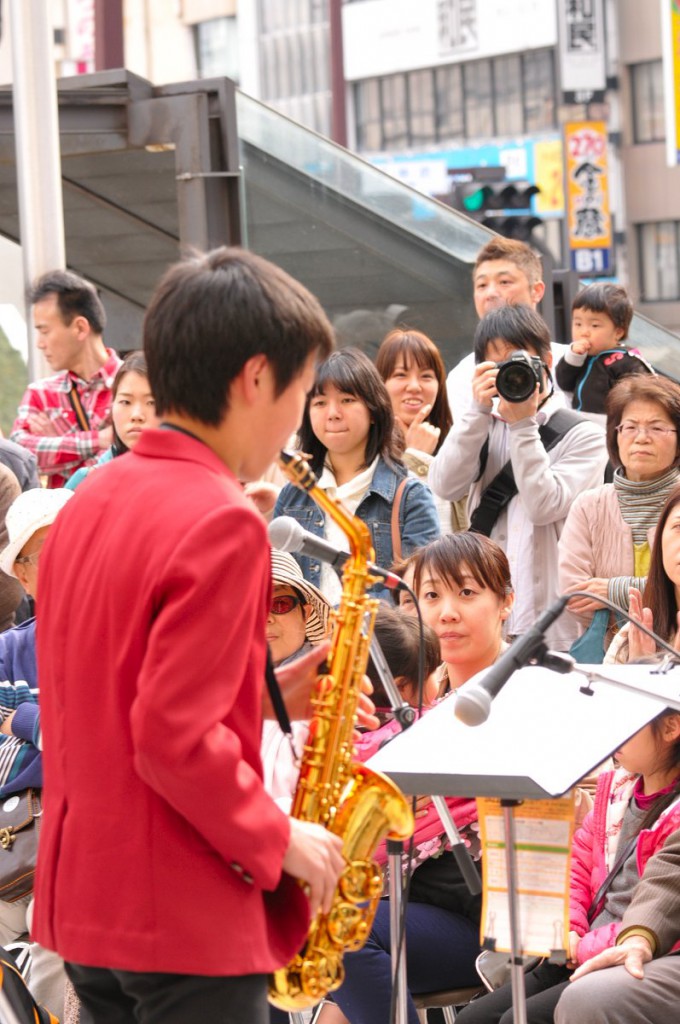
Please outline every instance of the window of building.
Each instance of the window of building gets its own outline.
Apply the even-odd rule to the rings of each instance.
[[[662,60],[632,65],[630,69],[631,79],[633,126],[634,143],[644,143],[665,140],[665,128],[663,86],[663,69]]]
[[[407,148],[409,140],[407,106],[406,75],[400,74],[386,77],[380,80],[381,92],[382,122],[383,145],[385,149]]]
[[[511,55],[493,60],[493,81],[495,101],[495,135],[514,135],[523,132],[522,68],[522,63],[520,55]]]
[[[200,78],[205,78],[226,76],[238,82],[239,76],[237,25],[235,16],[227,16],[197,23],[194,27],[194,36],[198,73]]]
[[[640,272],[641,298],[645,301],[680,300],[680,221],[664,221],[638,225],[637,229]]]
[[[557,128],[557,90],[554,55],[550,49],[483,60],[452,64],[357,82],[354,87],[358,150],[394,149],[497,136],[514,136]]]
[[[407,76],[408,92],[408,110],[409,142],[410,146],[426,145],[436,141],[436,127],[434,73],[432,69],[421,71],[413,71]]]
[[[376,78],[357,83],[354,87],[354,99],[357,139],[357,145],[360,150],[367,151],[376,151],[382,149],[382,122],[380,88],[380,80]]]
[[[493,125],[493,97],[491,63],[488,59],[469,63],[464,65],[464,96],[466,125],[468,137],[489,137],[494,134]]]
[[[464,139],[466,135],[465,128],[462,73],[462,64],[454,64],[436,68],[435,73],[436,115],[436,134],[437,140],[453,140]]]
[[[554,52],[550,50],[527,51],[523,56],[524,120],[524,132],[528,134],[555,127],[556,122],[556,86]]]

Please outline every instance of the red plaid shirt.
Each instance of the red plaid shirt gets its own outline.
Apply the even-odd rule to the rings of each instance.
[[[87,382],[68,370],[30,384],[23,397],[10,435],[11,439],[31,451],[36,457],[40,473],[47,475],[47,486],[51,488],[63,487],[70,475],[79,467],[90,464],[102,449],[98,432],[110,424],[113,379],[122,362],[113,349],[107,349],[108,356],[106,364]],[[80,429],[69,395],[72,387],[76,387],[90,424],[89,431]],[[34,434],[30,428],[31,420],[38,413],[47,414],[55,430],[54,434]]]

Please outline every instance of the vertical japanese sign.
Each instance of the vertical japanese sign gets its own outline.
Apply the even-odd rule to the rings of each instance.
[[[663,65],[667,164],[672,167],[680,164],[680,0],[660,0],[661,10]]]
[[[462,52],[477,48],[479,43],[479,32],[477,0],[437,0],[437,27],[439,51],[443,54]]]
[[[565,103],[585,103],[603,99],[606,86],[606,64],[603,0],[558,0],[557,7],[561,84]]]
[[[565,124],[566,205],[568,244],[571,256],[571,268],[583,275],[599,275],[612,273],[612,234],[609,195],[606,122],[584,121]]]

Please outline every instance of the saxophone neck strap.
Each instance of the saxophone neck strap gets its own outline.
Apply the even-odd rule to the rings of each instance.
[[[282,731],[288,738],[295,761],[298,757],[293,740],[292,727],[283,696],[275,672],[270,650],[268,646],[265,670],[265,677],[267,688],[276,719]]]

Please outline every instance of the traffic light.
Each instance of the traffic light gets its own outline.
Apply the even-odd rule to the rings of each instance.
[[[491,182],[469,181],[455,183],[452,188],[452,206],[501,235],[526,242],[530,241],[535,228],[542,224],[542,220],[532,212],[532,198],[541,191],[536,185],[524,180]]]

